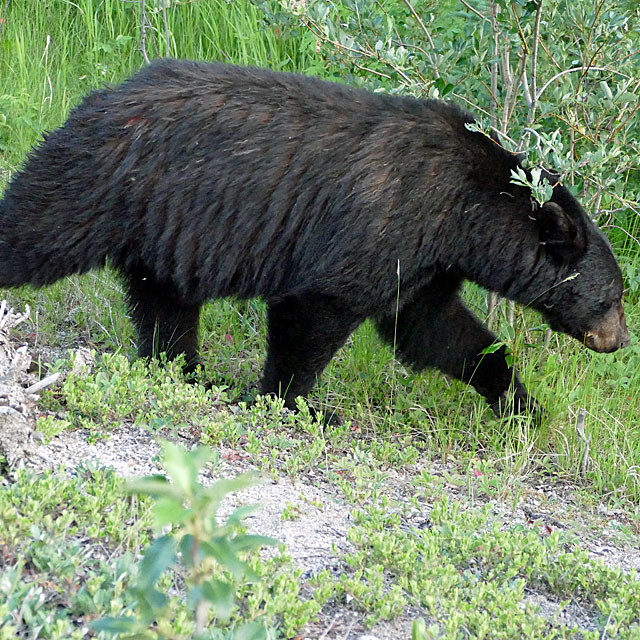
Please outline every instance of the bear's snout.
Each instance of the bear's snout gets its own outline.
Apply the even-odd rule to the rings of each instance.
[[[619,303],[607,312],[598,327],[584,334],[584,344],[591,349],[598,352],[609,353],[625,347],[629,346],[630,340],[624,312],[621,303]]]

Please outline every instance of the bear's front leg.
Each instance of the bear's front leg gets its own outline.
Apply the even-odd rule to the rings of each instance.
[[[521,383],[516,370],[508,365],[504,345],[492,353],[481,353],[496,342],[496,337],[486,329],[458,297],[455,286],[439,287],[432,285],[423,290],[417,297],[402,308],[396,321],[395,317],[378,318],[377,325],[383,338],[390,344],[395,344],[396,353],[402,361],[418,370],[432,367],[472,385],[484,396],[496,415],[501,416],[510,413],[527,414],[539,419],[543,413],[541,407]]]

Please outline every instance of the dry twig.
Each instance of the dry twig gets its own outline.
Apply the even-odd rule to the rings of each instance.
[[[579,474],[581,479],[585,481],[587,472],[589,467],[590,461],[589,453],[590,449],[590,441],[591,437],[585,434],[584,423],[586,415],[586,411],[582,409],[579,410],[576,422],[576,429],[578,437],[583,444],[583,448],[579,464]]]

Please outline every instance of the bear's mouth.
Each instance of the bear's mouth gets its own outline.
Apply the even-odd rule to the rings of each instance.
[[[580,339],[587,347],[597,352],[608,353],[627,347],[630,343],[630,339],[628,331],[624,311],[620,302],[610,309],[602,318],[598,326],[593,329],[584,332]]]

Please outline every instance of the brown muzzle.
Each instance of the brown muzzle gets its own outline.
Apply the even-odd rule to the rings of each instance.
[[[598,327],[585,333],[583,341],[586,346],[595,351],[608,353],[629,346],[630,340],[623,309],[620,302],[606,313]]]

